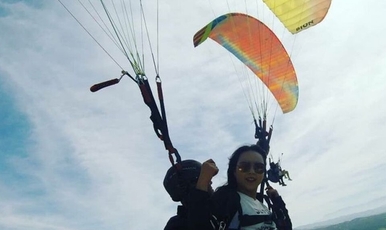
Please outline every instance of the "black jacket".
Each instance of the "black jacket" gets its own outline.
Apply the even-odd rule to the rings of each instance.
[[[188,225],[187,220],[186,210],[185,206],[179,205],[177,211],[177,215],[174,216],[170,218],[165,227],[164,230],[186,230],[188,229]]]
[[[250,222],[258,223],[268,221],[274,221],[278,230],[292,230],[292,224],[290,219],[284,202],[280,196],[270,201],[268,200],[272,215],[268,216],[261,216],[259,220],[251,220],[249,216],[241,215],[240,197],[235,189],[231,189],[224,187],[219,189],[211,196],[206,192],[196,189],[192,190],[189,195],[188,204],[188,224],[191,230],[210,230],[219,229],[219,225],[225,226],[225,229],[239,229],[240,225],[251,225]],[[240,215],[239,218],[240,222],[238,226],[234,227],[234,223],[230,226],[232,219],[238,211]],[[262,202],[264,197],[263,195],[257,193],[256,198]]]

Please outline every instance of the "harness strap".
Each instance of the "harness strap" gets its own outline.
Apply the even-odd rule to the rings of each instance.
[[[179,165],[181,161],[181,158],[176,148],[174,148],[169,136],[164,102],[162,90],[161,79],[158,74],[156,77],[158,97],[160,103],[161,113],[159,110],[155,101],[151,88],[145,75],[138,74],[136,78],[132,77],[127,71],[122,70],[122,76],[118,79],[114,79],[99,83],[91,86],[90,91],[95,92],[103,88],[119,83],[123,76],[125,75],[129,77],[138,84],[145,104],[150,108],[151,114],[150,118],[153,124],[153,128],[158,138],[164,142],[165,149],[168,150],[169,155],[169,159],[172,165],[175,166],[173,155],[174,154],[176,158],[177,164],[177,168],[180,168]]]
[[[270,215],[251,215],[243,214],[243,210],[238,200],[238,209],[236,213],[229,224],[229,229],[235,229],[239,230],[241,227],[248,226],[264,222],[272,222],[272,216]],[[265,197],[266,196],[260,194],[256,194],[256,197],[261,203]]]
[[[273,221],[272,220],[271,215],[252,215],[254,216],[248,215],[243,215],[239,217],[240,225],[241,227],[245,226],[249,226],[260,223],[265,222]]]
[[[166,119],[166,115],[163,97],[161,81],[159,75],[156,78],[157,85],[158,97],[160,104],[161,112],[159,110],[154,98],[151,88],[147,79],[145,78],[138,81],[138,84],[144,101],[146,105],[150,108],[151,114],[150,118],[153,123],[153,128],[158,138],[163,141],[166,150],[168,150],[169,158],[172,165],[175,165],[174,159],[172,155],[175,154],[177,164],[181,163],[181,158],[177,150],[173,145],[170,138]]]

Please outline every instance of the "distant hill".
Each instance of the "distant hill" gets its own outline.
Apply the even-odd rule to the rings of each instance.
[[[300,229],[307,230],[305,229],[314,230],[386,230],[386,213],[382,213],[384,214],[381,214],[365,217],[356,218],[350,221],[348,221],[341,223],[328,226],[320,227],[306,228],[302,228]]]
[[[356,219],[338,224],[325,227],[318,228],[312,229],[315,230],[386,230],[386,213],[381,214],[367,217],[356,218]]]
[[[334,226],[345,223],[348,223],[352,221],[357,219],[361,219],[365,217],[373,217],[386,214],[386,206],[380,206],[380,207],[373,209],[361,212],[339,217],[332,219],[324,221],[297,227],[293,229],[296,230],[310,230],[325,229],[329,229],[325,227],[331,226]],[[343,229],[349,229],[347,228],[340,228]],[[367,228],[362,229],[367,230]],[[376,229],[379,230],[381,229]]]

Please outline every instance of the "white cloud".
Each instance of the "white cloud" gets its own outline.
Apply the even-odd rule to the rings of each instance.
[[[175,212],[175,207],[162,185],[163,177],[170,164],[167,157],[167,152],[152,130],[149,110],[143,103],[138,87],[127,77],[119,84],[92,94],[87,90],[92,84],[120,76],[120,69],[92,40],[56,1],[45,1],[41,7],[31,7],[21,2],[14,4],[0,3],[1,7],[9,9],[10,15],[0,18],[1,42],[0,71],[2,80],[14,93],[17,105],[27,114],[32,126],[28,157],[22,158],[15,157],[12,161],[15,171],[7,173],[23,177],[12,187],[3,181],[0,186],[2,208],[0,222],[3,229],[160,229]],[[383,24],[373,24],[383,18],[384,3],[374,1],[370,3],[334,1],[325,21],[316,27],[297,35],[292,53],[299,80],[300,95],[298,106],[293,112],[284,115],[277,113],[270,152],[276,157],[283,151],[283,167],[288,169],[293,179],[287,186],[278,188],[286,202],[295,226],[378,207],[383,201],[385,187],[381,182],[385,180],[382,170],[386,163],[382,146],[385,128],[384,82],[386,54],[382,45],[385,38]],[[232,10],[245,12],[243,6],[236,10],[235,2],[229,2],[229,7],[222,2],[194,3],[171,1],[161,5],[160,67],[171,137],[174,144],[184,159],[193,158],[201,161],[212,158],[218,163],[221,171],[214,181],[215,186],[225,182],[227,159],[233,150],[241,144],[253,142],[254,127],[243,96],[225,50],[210,40],[194,49],[192,40],[193,34],[215,17]],[[122,56],[103,35],[92,28],[92,21],[71,5],[71,9],[75,11],[119,63],[127,63]],[[149,26],[154,32],[154,7],[146,5]],[[151,65],[147,62],[151,86],[155,89]],[[290,47],[294,39],[286,36],[286,42]]]

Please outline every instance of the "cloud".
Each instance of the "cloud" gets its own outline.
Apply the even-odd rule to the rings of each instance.
[[[0,74],[3,93],[10,95],[14,109],[8,103],[1,103],[9,111],[17,111],[21,115],[7,116],[16,119],[5,123],[24,130],[20,142],[23,146],[6,151],[19,151],[17,155],[3,157],[0,166],[0,201],[2,205],[0,223],[1,229],[160,229],[175,212],[176,203],[172,202],[162,185],[163,177],[170,165],[164,146],[152,131],[149,108],[144,104],[137,86],[127,77],[118,84],[95,93],[88,92],[90,85],[119,76],[121,70],[56,1],[18,2],[0,2],[1,21],[0,48]],[[297,109],[285,115],[276,112],[271,152],[276,160],[283,151],[282,163],[294,179],[285,187],[276,187],[287,202],[294,225],[297,226],[378,207],[382,205],[385,158],[382,150],[385,127],[384,82],[386,53],[381,49],[385,36],[382,25],[369,26],[383,17],[384,3],[352,1],[350,3],[334,2],[325,20],[319,25],[293,37],[281,36],[291,51],[299,82],[300,94]],[[228,5],[213,1],[207,3],[170,1],[160,5],[160,32],[159,42],[160,68],[171,138],[183,158],[203,161],[212,157],[218,164],[221,172],[214,180],[214,187],[226,182],[227,157],[240,145],[254,142],[252,119],[233,68],[232,57],[221,47],[210,40],[194,49],[192,39],[194,33],[219,15],[231,11],[245,12],[245,7],[231,0]],[[121,53],[78,5],[65,2],[110,54],[130,72],[129,65]],[[155,6],[145,5],[148,27],[154,32]],[[146,59],[149,81],[155,91],[154,75],[150,60]],[[270,12],[260,6],[259,12],[249,12],[271,21]]]

